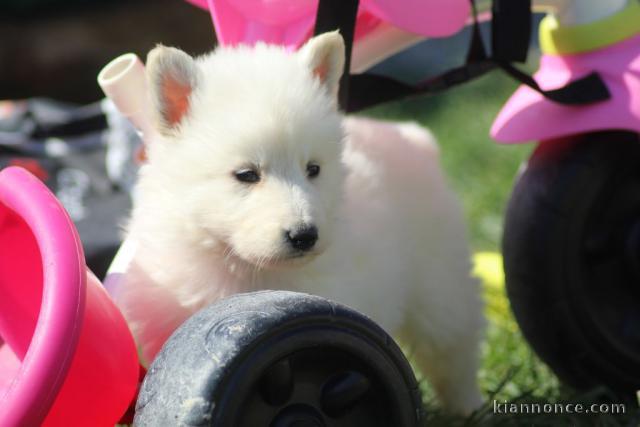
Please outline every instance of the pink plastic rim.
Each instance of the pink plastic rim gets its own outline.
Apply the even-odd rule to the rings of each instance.
[[[46,187],[37,179],[21,168],[9,167],[0,172],[0,203],[20,216],[32,231],[40,251],[43,271],[42,300],[37,322],[29,347],[18,372],[11,385],[0,399],[0,426],[39,425],[46,417],[63,383],[70,366],[78,341],[83,319],[86,285],[86,277],[83,251],[74,227],[66,212]]]

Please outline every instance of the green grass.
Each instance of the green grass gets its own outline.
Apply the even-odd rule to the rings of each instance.
[[[534,144],[512,145],[498,145],[489,136],[489,129],[500,108],[518,85],[499,72],[494,72],[475,81],[434,96],[423,97],[390,104],[367,111],[364,115],[391,120],[416,120],[430,129],[438,139],[441,150],[441,160],[450,182],[462,201],[472,244],[474,251],[499,251],[504,211],[519,165],[529,156]],[[493,400],[516,402],[537,402],[598,403],[615,399],[597,390],[579,394],[563,387],[547,366],[541,362],[531,350],[522,336],[509,310],[503,288],[499,287],[486,292],[490,314],[490,321],[482,347],[482,368],[479,374],[480,384],[488,402],[484,408],[469,419],[457,419],[442,413],[433,399],[433,394],[425,382],[424,391],[430,425],[441,426],[507,425],[546,426],[636,426],[640,424],[640,413],[627,404],[627,415],[588,415],[576,416],[532,415],[493,415]],[[491,312],[497,305],[499,310]]]

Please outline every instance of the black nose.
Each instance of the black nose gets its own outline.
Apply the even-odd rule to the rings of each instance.
[[[318,229],[314,226],[306,226],[292,231],[288,231],[286,234],[287,239],[289,243],[294,249],[302,251],[307,251],[313,248],[318,238]]]

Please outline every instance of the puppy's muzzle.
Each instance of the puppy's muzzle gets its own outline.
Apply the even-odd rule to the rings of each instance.
[[[297,228],[298,229],[285,231],[285,236],[288,243],[294,250],[305,252],[310,251],[316,243],[318,239],[318,230],[314,225],[310,225]]]

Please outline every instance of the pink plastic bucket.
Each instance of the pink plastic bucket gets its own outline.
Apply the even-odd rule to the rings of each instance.
[[[53,194],[36,178],[21,168],[9,167],[0,172],[0,426],[113,426],[125,412],[135,393],[138,376],[138,365],[135,345],[122,316],[93,274],[86,269],[81,243],[72,222]]]

